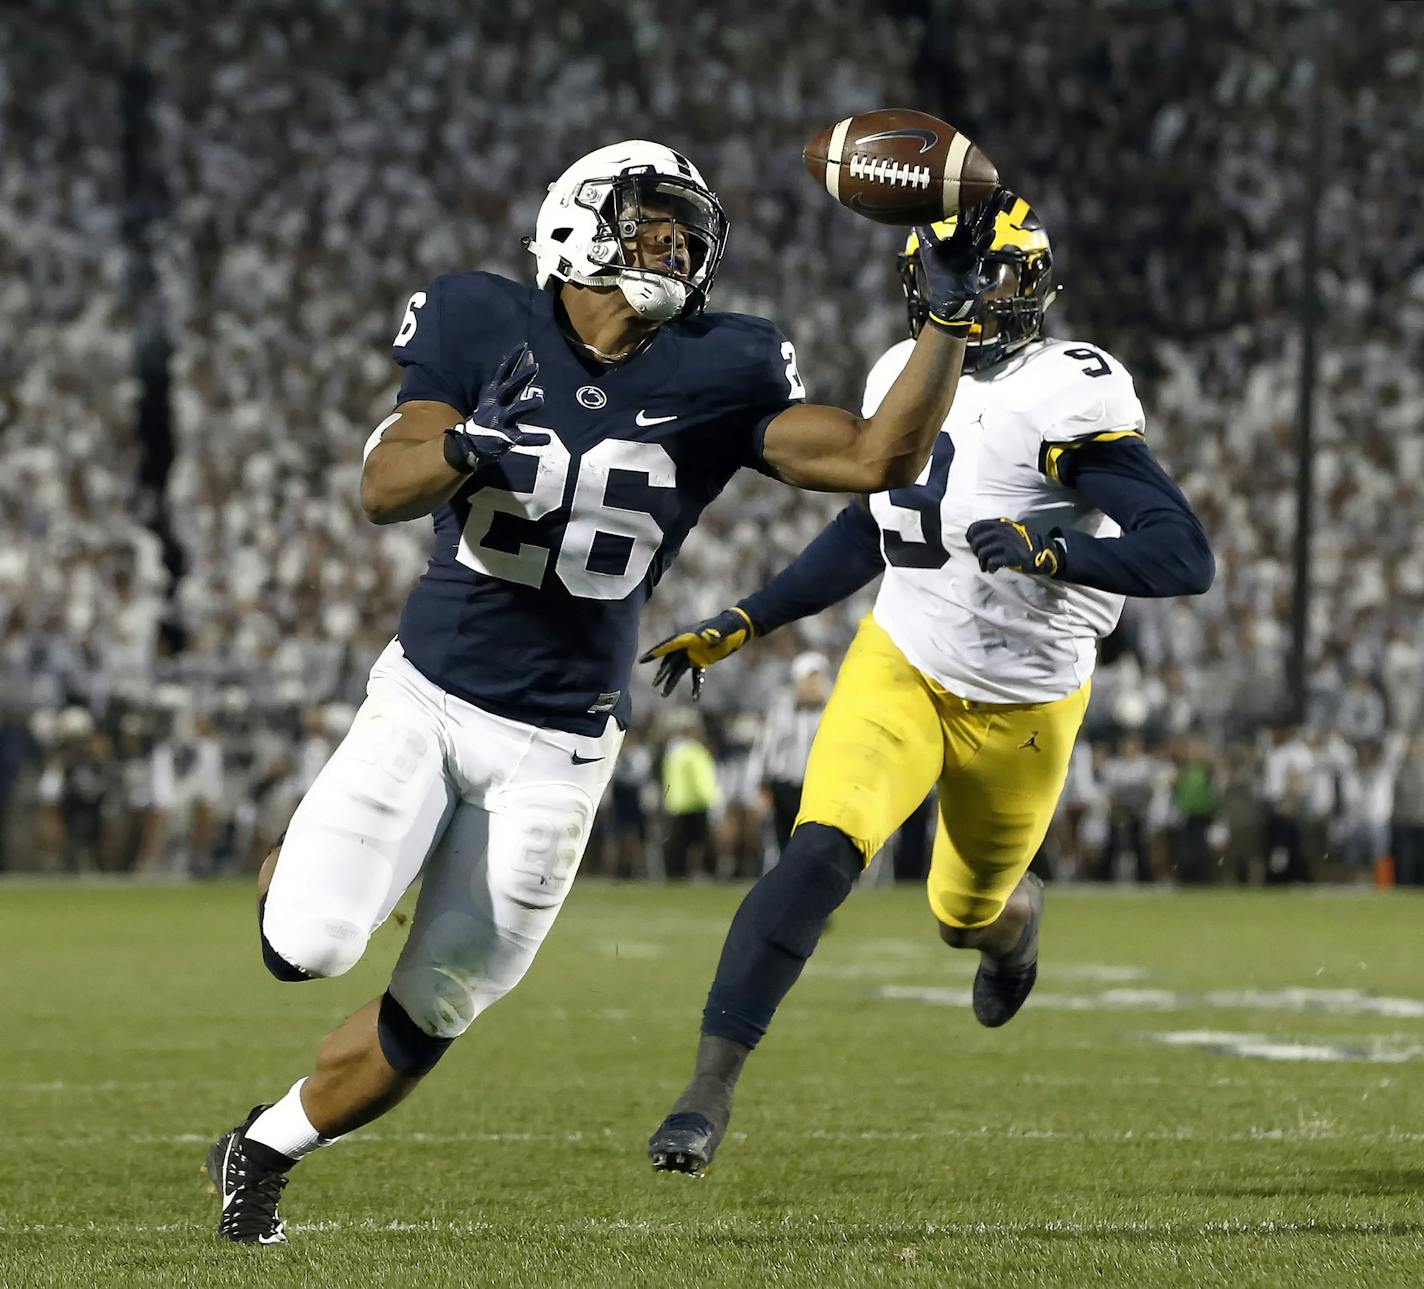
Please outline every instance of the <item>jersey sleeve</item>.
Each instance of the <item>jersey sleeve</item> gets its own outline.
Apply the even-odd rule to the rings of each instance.
[[[1129,373],[1117,361],[1094,346],[1066,344],[1040,361],[1053,361],[1064,374],[1034,420],[1041,427],[1038,451],[1038,469],[1054,482],[1065,482],[1063,471],[1067,455],[1089,444],[1145,440],[1145,414]]]
[[[1076,583],[1119,594],[1141,597],[1164,597],[1205,593],[1213,583],[1215,566],[1209,539],[1185,496],[1139,438],[1089,440],[1068,453],[1060,462],[1064,482],[1121,525],[1121,536],[1100,538],[1074,530],[1053,530],[1063,545],[1063,565],[1058,576]]]
[[[404,369],[396,402],[431,401],[446,403],[467,417],[472,414],[482,379],[463,353],[471,331],[478,326],[480,289],[477,275],[460,275],[473,281],[459,281],[453,274],[440,277],[410,297],[392,346],[392,359]]]
[[[766,431],[772,420],[787,408],[805,400],[806,392],[799,373],[794,345],[771,323],[757,319],[758,324],[743,342],[745,349],[742,357],[746,374],[738,416],[748,433],[743,464],[775,477],[774,471],[765,463],[763,450]]]
[[[862,499],[849,504],[795,559],[762,588],[738,602],[737,606],[748,616],[757,635],[765,635],[790,622],[819,613],[861,589],[885,570],[878,528]]]
[[[862,415],[867,418],[874,415],[885,396],[906,365],[914,346],[914,340],[906,339],[893,346],[878,359],[867,376],[862,404]]]

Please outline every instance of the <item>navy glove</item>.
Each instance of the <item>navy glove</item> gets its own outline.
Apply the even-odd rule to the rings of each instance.
[[[1005,568],[1017,572],[1057,577],[1065,562],[1066,542],[1056,529],[1045,535],[1029,529],[1021,523],[1005,518],[978,520],[967,528],[966,537],[973,552],[977,557],[982,571],[992,573]]]
[[[480,393],[475,413],[463,425],[445,430],[444,453],[447,464],[463,473],[472,474],[491,465],[516,446],[538,446],[550,442],[547,433],[526,433],[517,426],[519,419],[543,407],[544,393],[531,387],[539,368],[526,344],[506,355]]]
[[[693,701],[699,699],[705,669],[735,652],[756,634],[750,618],[742,609],[734,607],[694,625],[655,645],[640,658],[640,663],[661,660],[653,682],[655,688],[660,687],[664,697],[669,696],[683,675],[690,670]]]
[[[984,259],[994,240],[998,214],[1009,209],[1018,198],[1006,189],[999,189],[994,196],[975,207],[960,211],[952,234],[944,238],[933,225],[918,226],[919,258],[926,278],[930,323],[957,337],[966,336],[980,297],[995,279],[985,270]]]

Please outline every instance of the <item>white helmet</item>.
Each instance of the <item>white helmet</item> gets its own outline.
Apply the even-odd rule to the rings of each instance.
[[[660,321],[701,311],[725,249],[728,224],[721,207],[695,167],[681,153],[647,140],[632,140],[600,148],[580,158],[551,185],[537,215],[535,236],[523,243],[537,258],[537,283],[541,288],[556,280],[591,286],[619,286],[631,306],[644,318]],[[685,242],[690,268],[685,274],[674,268],[645,267],[630,262],[626,244],[636,238],[639,224],[673,224],[673,243]]]

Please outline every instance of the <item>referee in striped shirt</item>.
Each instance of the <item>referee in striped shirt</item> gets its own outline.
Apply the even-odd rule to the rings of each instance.
[[[753,757],[770,809],[777,846],[777,859],[789,840],[797,816],[808,754],[832,684],[831,666],[824,655],[809,650],[796,656],[791,667],[792,688],[780,692],[770,704]]]

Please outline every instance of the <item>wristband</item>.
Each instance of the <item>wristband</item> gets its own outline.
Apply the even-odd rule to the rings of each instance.
[[[973,324],[967,320],[947,322],[937,317],[931,311],[928,316],[929,322],[938,330],[956,339],[963,339],[967,337]]]
[[[758,627],[746,609],[740,603],[732,605],[729,611],[737,614],[744,619],[747,625],[749,641],[756,638],[759,634]]]
[[[476,465],[474,454],[470,452],[466,440],[466,435],[460,427],[450,427],[443,432],[443,453],[445,461],[452,469],[467,475],[475,473]]]

